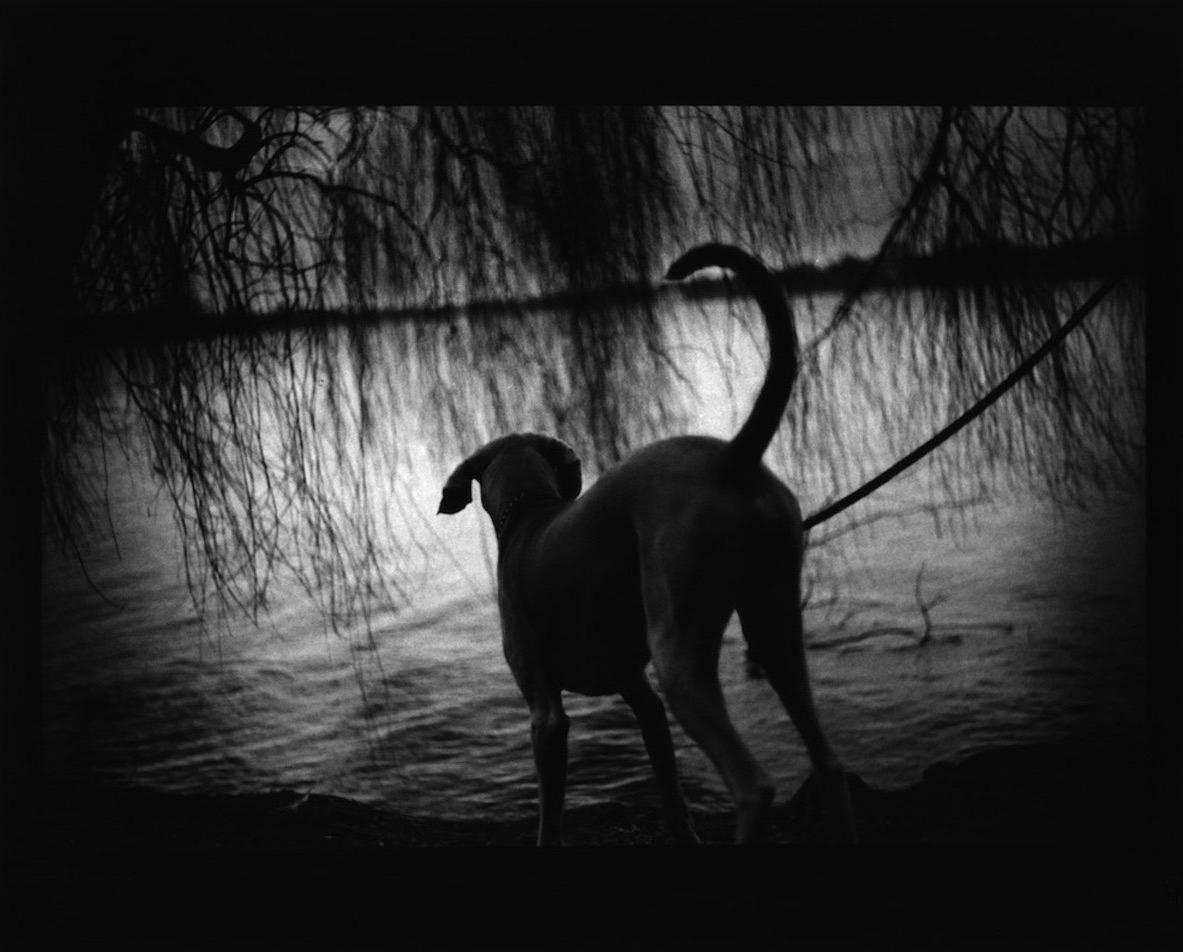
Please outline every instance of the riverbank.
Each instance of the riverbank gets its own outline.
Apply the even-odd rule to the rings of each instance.
[[[862,846],[850,850],[812,847],[822,836],[819,812],[809,784],[775,809],[769,837],[773,849],[487,849],[530,845],[534,822],[415,818],[335,797],[278,793],[225,798],[59,788],[43,797],[31,861],[8,894],[17,920],[40,941],[69,939],[129,948],[520,948],[781,947],[805,939],[810,947],[958,947],[1109,948],[1167,948],[1178,935],[1177,871],[1168,878],[1157,867],[1166,848],[1143,746],[1017,747],[988,750],[955,763],[933,765],[911,788],[885,792],[851,780]],[[650,805],[574,809],[566,815],[567,842],[574,847],[650,846],[662,842],[659,813]],[[730,814],[695,815],[703,840],[726,844],[733,830]]]
[[[929,768],[918,783],[900,790],[878,790],[852,775],[850,786],[861,842],[869,844],[1051,844],[1084,841],[1134,844],[1145,835],[1141,777],[1146,777],[1145,755],[1140,747],[1115,745],[1106,747],[1027,746],[987,750],[955,763],[939,763]],[[532,845],[535,820],[500,820],[493,816],[462,820],[412,816],[334,796],[298,794],[290,791],[227,797],[179,795],[136,790],[73,789],[64,786],[50,791],[41,806],[45,845],[49,851],[373,849],[409,847],[507,847]],[[635,805],[612,804],[566,811],[565,839],[570,846],[662,846],[661,818],[654,802]],[[809,784],[775,806],[767,839],[773,845],[824,841],[820,806]],[[701,838],[711,844],[728,844],[733,830],[730,812],[695,815]]]

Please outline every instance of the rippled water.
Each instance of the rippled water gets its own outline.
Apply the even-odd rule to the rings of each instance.
[[[61,777],[178,791],[242,792],[289,788],[349,796],[413,813],[450,816],[529,815],[535,794],[526,711],[501,656],[498,622],[488,569],[491,534],[476,506],[452,521],[432,516],[442,475],[427,470],[412,491],[412,508],[433,539],[407,586],[412,604],[372,618],[373,641],[329,632],[309,601],[294,594],[279,599],[263,624],[200,625],[181,578],[179,545],[163,502],[155,496],[141,464],[132,462],[112,470],[112,513],[122,544],[96,543],[89,569],[104,597],[95,593],[72,561],[51,550],[43,553],[44,737],[48,768]],[[847,765],[871,783],[894,786],[913,782],[925,765],[988,745],[1050,740],[1092,740],[1140,728],[1144,718],[1143,514],[1135,498],[1095,498],[1087,511],[1059,511],[1028,497],[975,508],[965,534],[937,533],[928,515],[882,521],[841,557],[810,556],[819,585],[806,616],[810,663],[822,722]],[[653,798],[652,781],[639,733],[623,701],[571,697],[569,804]],[[807,772],[803,748],[768,685],[746,671],[741,635],[733,618],[722,652],[721,671],[733,719],[786,797]],[[687,795],[695,804],[722,806],[726,793],[708,761],[674,726]],[[907,476],[886,488],[881,504],[904,508],[925,497],[921,481]],[[924,621],[914,592],[921,569],[920,593],[930,608],[931,638],[920,644]],[[732,411],[717,420],[704,413],[698,431],[729,431]]]

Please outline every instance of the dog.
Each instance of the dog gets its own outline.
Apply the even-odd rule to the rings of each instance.
[[[769,368],[752,410],[733,440],[684,435],[650,444],[607,473],[581,496],[581,461],[566,443],[548,436],[523,432],[492,440],[458,465],[445,482],[438,513],[455,514],[472,502],[471,482],[479,482],[481,502],[492,521],[498,545],[498,599],[505,659],[529,709],[532,747],[539,788],[538,846],[560,844],[569,724],[561,694],[621,695],[635,714],[657,780],[666,832],[678,844],[699,842],[680,787],[665,707],[645,674],[650,659],[667,703],[688,735],[704,750],[722,777],[734,804],[737,843],[758,842],[776,792],[771,777],[757,762],[729,720],[717,672],[723,629],[737,610],[748,649],[781,700],[804,743],[840,839],[853,839],[853,820],[843,769],[823,733],[812,698],[804,650],[800,598],[800,574],[804,545],[801,510],[792,492],[760,462],[786,407],[797,373],[797,341],[789,306],[775,280],[757,259],[736,247],[711,243],[694,248],[671,264],[665,279],[677,281],[712,265],[730,270],[752,290],[765,318],[770,348]]]

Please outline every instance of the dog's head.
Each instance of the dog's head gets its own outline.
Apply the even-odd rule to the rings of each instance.
[[[523,433],[501,437],[485,445],[457,466],[445,483],[438,513],[452,514],[463,510],[472,500],[471,484],[473,480],[480,482],[482,505],[495,520],[500,508],[522,494],[539,497],[571,500],[579,495],[582,485],[581,462],[572,449],[560,440],[534,433]]]

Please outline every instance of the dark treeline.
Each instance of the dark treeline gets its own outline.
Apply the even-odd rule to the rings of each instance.
[[[1137,275],[1141,267],[1140,247],[1129,240],[1093,239],[1044,249],[1003,242],[990,246],[943,252],[925,257],[896,258],[878,262],[848,254],[830,265],[792,265],[775,272],[788,298],[815,295],[846,295],[858,288],[868,292],[966,286],[985,272],[1012,284],[1082,280],[1113,275]],[[527,299],[492,299],[432,307],[382,308],[358,310],[297,308],[263,313],[225,312],[215,315],[159,310],[103,314],[100,320],[78,317],[61,343],[89,348],[107,344],[148,343],[256,333],[317,325],[379,323],[402,320],[441,320],[488,315],[547,313],[572,307],[577,302],[574,292],[560,292]],[[591,307],[670,296],[691,300],[730,299],[746,293],[726,278],[701,277],[675,287],[635,283],[598,289],[578,297]]]

